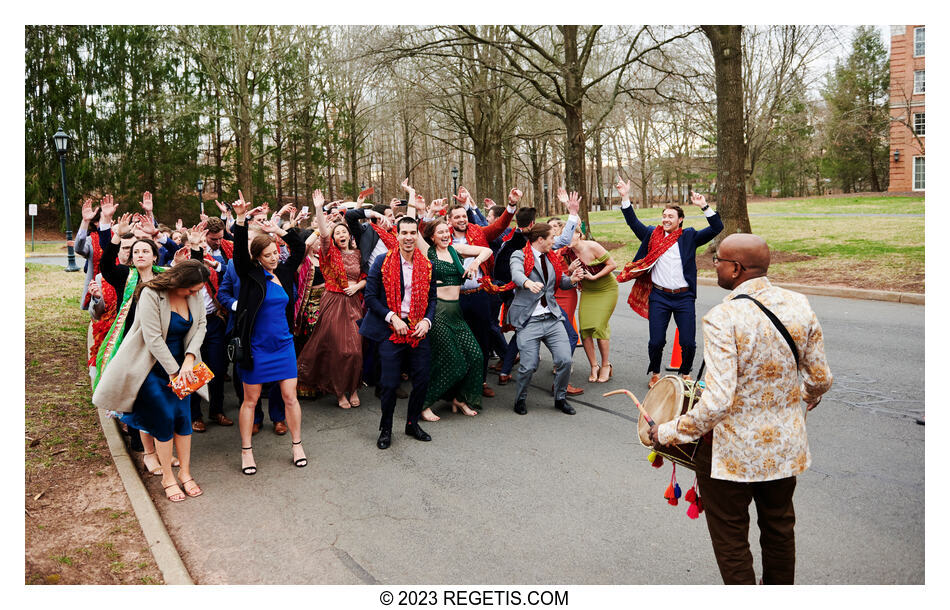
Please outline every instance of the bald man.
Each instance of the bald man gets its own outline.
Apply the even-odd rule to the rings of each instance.
[[[833,379],[825,358],[821,326],[804,295],[773,286],[766,276],[771,257],[765,240],[753,234],[735,234],[723,239],[714,260],[719,285],[732,292],[703,317],[704,355],[707,367],[705,393],[691,410],[671,421],[651,428],[650,435],[657,447],[703,439],[696,454],[697,476],[708,528],[724,584],[752,584],[756,582],[748,538],[750,502],[755,502],[760,532],[764,584],[794,584],[795,549],[793,495],[797,477],[811,465],[802,402],[810,412],[830,388]],[[795,346],[794,351],[777,326],[755,301],[771,311],[782,322]]]

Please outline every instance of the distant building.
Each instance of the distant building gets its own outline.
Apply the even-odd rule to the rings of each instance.
[[[890,166],[888,191],[895,192],[918,191],[923,192],[925,188],[925,162],[924,151],[925,127],[925,25],[893,25],[891,30],[890,73]]]

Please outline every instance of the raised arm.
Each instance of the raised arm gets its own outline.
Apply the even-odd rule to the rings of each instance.
[[[522,196],[522,192],[518,189],[512,188],[509,194],[509,204],[501,216],[489,225],[483,228],[484,235],[487,241],[491,242],[502,234],[509,225],[513,217]]]
[[[695,245],[699,247],[709,242],[723,230],[724,226],[720,216],[707,204],[704,195],[697,193],[691,193],[690,201],[694,205],[700,207],[707,219],[710,226],[701,230],[697,230]]]
[[[239,278],[245,279],[251,268],[251,261],[248,244],[248,231],[246,223],[246,218],[248,205],[244,200],[242,192],[238,190],[239,200],[233,204],[235,215],[233,259],[235,270]]]
[[[571,197],[566,197],[565,201],[569,213],[569,217],[560,235],[556,236],[552,249],[555,250],[570,245],[576,227],[579,221],[579,206],[582,199],[576,192],[573,192]],[[559,195],[564,190],[562,187],[559,191]]]
[[[618,182],[615,186],[621,196],[621,210],[626,222],[639,240],[644,241],[649,240],[652,231],[651,228],[645,225],[637,218],[629,199],[630,182],[625,182],[618,176]]]

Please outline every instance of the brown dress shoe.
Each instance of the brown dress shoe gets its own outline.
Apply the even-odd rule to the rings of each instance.
[[[261,426],[262,425],[258,423],[254,423],[252,427],[252,435],[256,435],[260,430]]]
[[[584,393],[584,389],[574,386],[569,383],[566,389],[566,393],[569,395],[579,395]]]
[[[483,384],[482,396],[487,397],[493,397],[496,395],[495,394],[494,390],[487,386],[487,384]]]
[[[651,377],[647,386],[651,389],[653,388],[660,379],[660,374],[656,373],[651,376]]]
[[[199,419],[192,422],[192,428],[193,432],[201,433],[205,432],[207,428],[203,421]]]
[[[274,423],[274,430],[275,434],[279,435],[283,435],[287,433],[288,429],[287,424],[283,421]]]
[[[232,426],[234,422],[230,419],[223,415],[223,413],[219,413],[212,418],[218,425],[223,426]]]
[[[505,374],[499,374],[498,379],[498,384],[500,385],[504,385],[511,381],[511,375]]]

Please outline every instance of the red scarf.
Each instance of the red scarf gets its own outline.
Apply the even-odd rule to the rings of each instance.
[[[648,251],[646,256],[638,261],[632,261],[627,263],[617,277],[618,282],[625,282],[637,278],[627,301],[631,308],[642,317],[647,318],[649,309],[648,301],[652,288],[652,267],[663,253],[675,244],[682,234],[682,227],[677,228],[674,232],[665,233],[661,226],[656,226],[649,240]]]
[[[413,255],[412,263],[413,267],[410,302],[409,321],[409,327],[406,335],[401,336],[393,332],[390,338],[395,344],[408,343],[413,347],[417,346],[421,339],[411,336],[419,322],[424,318],[428,305],[428,298],[430,286],[432,265],[417,247]],[[401,317],[402,300],[402,291],[401,287],[402,279],[402,257],[398,249],[392,249],[387,253],[382,266],[382,279],[386,297],[387,307],[397,315]]]
[[[325,281],[327,291],[337,293],[343,293],[349,284],[343,260],[342,252],[330,238],[325,238],[321,236],[322,244],[320,260],[321,268]]]
[[[388,250],[392,250],[397,249],[398,246],[396,234],[394,230],[387,231],[382,229],[374,223],[370,222],[372,229],[376,232],[380,239],[384,243]]]
[[[564,270],[560,256],[555,252],[553,256],[549,252],[542,254],[551,264],[555,272],[555,286],[560,288],[560,281],[563,274]],[[491,283],[490,278],[483,277],[479,280],[486,292],[493,293],[505,292],[513,289],[517,286],[513,280],[505,285],[499,286]],[[524,257],[524,274],[528,277],[534,268],[535,260],[532,247],[529,242],[523,249]]]
[[[226,260],[231,260],[233,257],[233,248],[234,246],[233,242],[223,239],[220,242],[220,249],[224,256]]]
[[[93,321],[93,343],[90,349],[88,362],[88,366],[96,366],[96,360],[101,345],[108,333],[115,319],[117,312],[117,299],[115,290],[109,282],[104,281],[100,283],[101,285],[102,295],[105,305],[105,310],[98,320]]]
[[[484,233],[483,228],[470,222],[465,233],[466,241],[469,245],[479,246],[488,248],[490,247]],[[490,276],[491,274],[494,261],[494,256],[492,255],[479,266],[484,276]],[[453,233],[454,236],[454,228]]]

